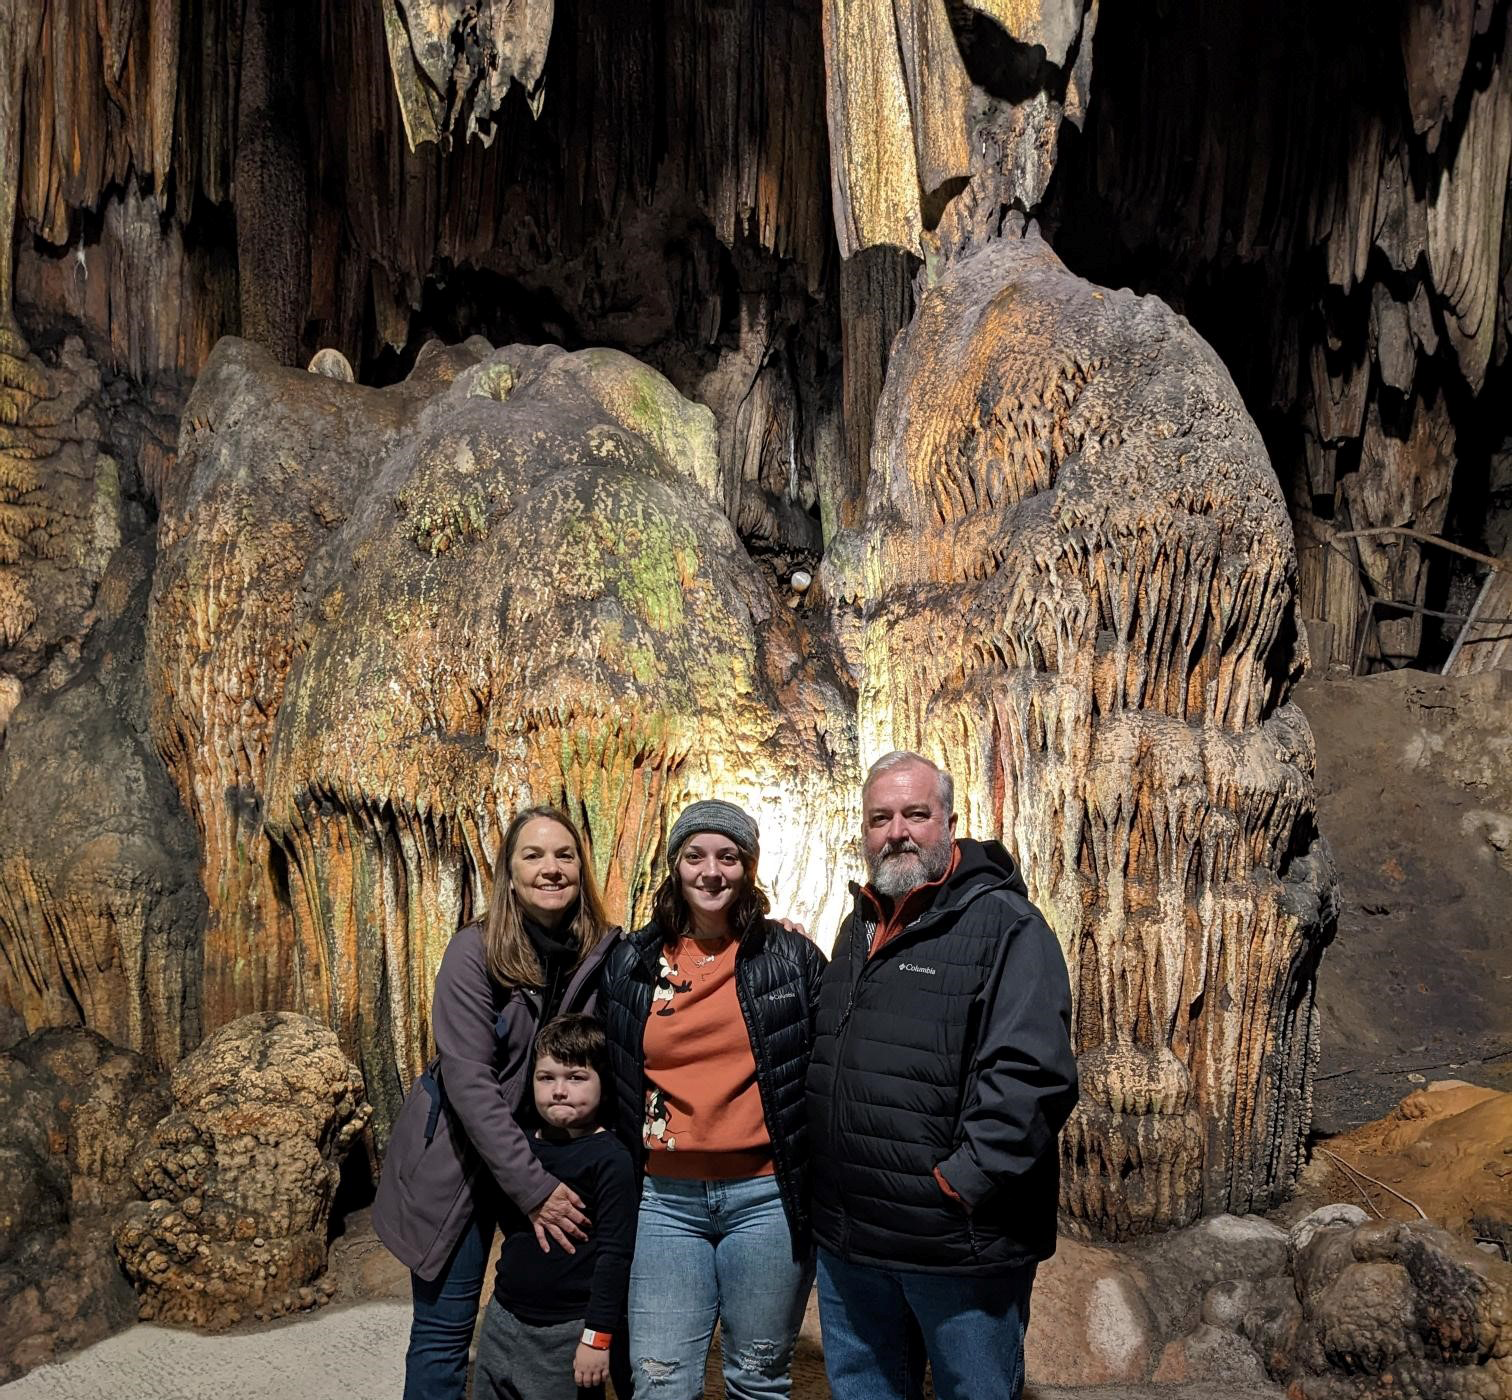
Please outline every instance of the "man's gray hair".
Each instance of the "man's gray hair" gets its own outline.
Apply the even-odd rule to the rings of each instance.
[[[946,816],[953,813],[954,784],[951,775],[927,757],[911,751],[892,751],[878,758],[870,767],[863,782],[862,792],[863,802],[866,792],[876,778],[893,769],[911,764],[921,765],[934,771],[936,775],[937,796]]]

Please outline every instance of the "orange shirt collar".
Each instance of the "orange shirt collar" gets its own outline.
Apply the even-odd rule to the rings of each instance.
[[[878,912],[878,931],[872,941],[870,952],[875,953],[900,932],[912,918],[930,904],[939,890],[951,877],[958,865],[960,853],[958,842],[953,841],[950,863],[940,877],[908,892],[894,907],[891,916],[885,914],[882,898],[869,884],[862,886],[862,893],[870,899]]]

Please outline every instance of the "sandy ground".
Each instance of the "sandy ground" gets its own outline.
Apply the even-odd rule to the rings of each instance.
[[[43,1366],[0,1388],[4,1400],[370,1400],[397,1400],[403,1387],[403,1358],[411,1309],[405,1302],[381,1301],[331,1309],[263,1330],[206,1336],[141,1324],[107,1339],[58,1364]]]
[[[314,1315],[257,1330],[217,1336],[203,1336],[142,1324],[97,1344],[56,1365],[44,1366],[0,1389],[0,1400],[399,1400],[403,1382],[403,1355],[409,1319],[407,1302],[377,1301],[329,1308]],[[1030,1387],[1024,1400],[1278,1400],[1280,1389],[1202,1385],[1186,1386],[1150,1385],[1067,1390],[1056,1387]],[[808,1334],[795,1361],[795,1400],[828,1400],[816,1341]],[[723,1389],[711,1378],[705,1393],[718,1396]]]

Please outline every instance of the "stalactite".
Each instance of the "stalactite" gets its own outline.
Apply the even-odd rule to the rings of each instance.
[[[1031,211],[1041,202],[1053,170],[1061,121],[1082,119],[1091,60],[1079,61],[1079,46],[1090,50],[1098,6],[1079,0],[987,0],[953,5],[944,0],[827,0],[824,8],[834,221],[842,258],[881,244],[923,257],[950,257],[996,235],[1008,210]]]
[[[921,745],[955,769],[970,829],[1013,845],[1071,960],[1088,1101],[1065,1136],[1070,1218],[1116,1235],[1273,1201],[1295,1171],[1318,1044],[1311,980],[1328,915],[1329,870],[1313,827],[1311,738],[1287,698],[1313,621],[1335,659],[1412,660],[1423,640],[1412,617],[1365,617],[1364,594],[1423,603],[1431,580],[1416,542],[1349,533],[1374,526],[1451,529],[1459,458],[1483,428],[1512,337],[1510,0],[1409,0],[1390,12],[1243,2],[1103,12],[1095,0],[879,0],[547,5],[140,0],[0,1],[0,221],[19,251],[0,262],[0,718],[24,737],[78,663],[89,598],[120,528],[121,475],[98,447],[93,370],[56,323],[78,322],[96,354],[165,398],[200,374],[177,454],[163,438],[136,464],[140,521],[162,505],[148,638],[153,742],[194,825],[206,899],[203,1025],[290,1000],[328,1020],[363,1066],[384,1122],[428,1046],[428,995],[446,937],[487,898],[502,825],[525,796],[560,798],[585,822],[616,910],[642,912],[670,808],[714,791],[750,802],[769,831],[767,867],[805,915],[832,909],[860,749]],[[171,1059],[198,1033],[200,1005],[170,1006],[201,946],[161,921],[179,886],[124,876],[159,859],[149,845],[86,850],[75,883],[15,828],[1,839],[4,996],[30,1018],[83,1017]],[[1021,231],[1036,213],[1068,261],[1181,295],[1277,442],[1278,485],[1236,390],[1205,345],[1159,304],[1076,280]],[[12,316],[13,295],[43,350],[31,356]],[[797,564],[820,577],[811,594],[786,586]]]
[[[359,366],[412,351],[436,327],[428,318],[469,277],[506,278],[522,308],[500,338],[630,346],[728,420],[745,418],[721,443],[731,509],[748,479],[802,512],[819,512],[813,466],[833,411],[831,257],[818,13],[800,4],[576,6],[553,28],[552,6],[287,6],[60,0],[46,10],[36,51],[16,80],[18,117],[34,134],[20,175],[24,222],[40,241],[22,237],[21,289],[34,315],[78,317],[119,369],[195,375],[219,334],[239,331],[293,366],[326,344]],[[540,106],[542,74],[548,34],[558,102]],[[685,280],[664,247],[686,250],[701,268]],[[407,54],[424,101],[395,79]],[[401,114],[430,133],[400,140]],[[732,296],[743,303],[736,325],[723,312]],[[759,377],[764,417],[746,393]]]
[[[512,84],[518,83],[535,111],[544,100],[543,71],[553,23],[554,0],[491,0],[465,5],[459,0],[383,0],[383,20],[392,70],[410,148],[438,140],[461,123],[460,138],[492,140],[494,118]]]
[[[269,0],[248,0],[243,15],[236,155],[233,167],[241,333],[269,349],[283,364],[297,364],[310,295],[306,163],[300,118],[289,76],[294,39],[281,8]]]
[[[1512,12],[1507,5],[1408,0],[1359,17],[1334,7],[1203,5],[1144,24],[1112,15],[1086,144],[1077,147],[1047,210],[1048,234],[1073,265],[1102,281],[1135,275],[1138,285],[1171,297],[1226,356],[1252,409],[1261,417],[1306,548],[1344,526],[1364,483],[1350,484],[1358,461],[1407,465],[1418,453],[1410,437],[1425,415],[1438,415],[1462,445],[1494,429],[1487,376],[1506,355],[1512,300],[1507,294],[1508,181],[1512,147]],[[1372,630],[1365,654],[1403,665],[1419,656],[1402,648],[1423,631],[1416,624],[1366,620],[1366,604],[1380,577],[1390,574],[1399,602],[1422,602],[1430,567],[1416,546],[1386,539],[1362,572],[1351,574],[1340,555],[1312,566],[1304,606],[1333,646],[1323,662],[1355,663],[1362,622]],[[1443,512],[1426,509],[1400,523],[1431,531],[1451,527]],[[1265,335],[1242,323],[1243,308],[1274,317]],[[1161,73],[1162,100],[1150,100],[1149,76]],[[1406,481],[1391,490],[1405,503],[1415,489]]]

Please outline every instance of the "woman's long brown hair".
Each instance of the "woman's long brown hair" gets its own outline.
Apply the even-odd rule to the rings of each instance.
[[[524,926],[524,916],[510,879],[510,867],[523,827],[533,819],[547,819],[563,827],[571,836],[579,862],[579,891],[576,910],[566,925],[578,947],[578,964],[597,945],[609,925],[582,833],[565,812],[551,806],[533,806],[517,812],[506,830],[495,866],[493,890],[484,925],[485,956],[490,975],[503,986],[543,987],[544,973]]]
[[[681,887],[677,867],[682,851],[680,847],[670,860],[668,874],[658,887],[653,900],[653,917],[669,944],[692,930],[692,916]],[[757,858],[740,849],[739,854],[745,882],[729,910],[730,927],[736,939],[741,938],[768,915],[770,908],[769,898],[757,881]]]

